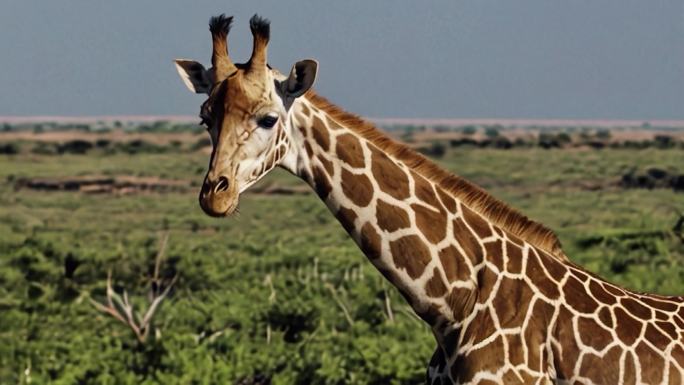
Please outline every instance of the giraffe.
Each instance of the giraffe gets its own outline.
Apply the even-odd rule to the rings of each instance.
[[[365,121],[333,105],[312,90],[319,64],[309,59],[296,62],[287,76],[268,66],[266,55],[271,23],[256,15],[249,20],[254,44],[250,60],[238,65],[229,58],[227,37],[233,18],[220,15],[209,20],[213,43],[212,68],[206,69],[196,61],[181,59],[175,61],[180,76],[190,91],[208,95],[199,113],[213,141],[210,162],[199,196],[200,206],[210,216],[228,216],[236,209],[240,194],[275,167],[283,167],[309,184],[376,268],[392,283],[431,329],[438,345],[427,367],[426,384],[684,384],[684,297],[635,293],[607,282],[570,261],[553,232],[510,208],[470,182],[445,171],[407,147],[396,142]]]

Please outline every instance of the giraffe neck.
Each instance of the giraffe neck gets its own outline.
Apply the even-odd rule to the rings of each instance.
[[[406,161],[399,149],[388,151],[388,142],[362,129],[316,102],[304,98],[294,103],[290,119],[292,143],[282,165],[309,183],[371,261],[406,298],[417,314],[431,326],[438,343],[428,370],[429,383],[475,383],[477,378],[500,378],[502,365],[509,366],[504,383],[529,383],[558,378],[572,384],[592,377],[594,383],[626,383],[645,367],[644,378],[654,379],[650,383],[680,382],[684,375],[684,297],[665,297],[636,294],[607,283],[567,261],[562,254],[554,254],[549,247],[543,247],[521,229],[502,222],[495,223],[468,199],[467,184],[465,196],[421,172],[422,168]],[[596,352],[606,352],[602,362]]]
[[[474,303],[477,285],[477,267],[482,266],[485,248],[479,239],[495,236],[493,227],[477,214],[432,182],[401,161],[389,156],[367,138],[332,117],[307,99],[302,99],[294,104],[290,122],[293,132],[293,154],[284,166],[310,184],[369,259],[388,280],[397,287],[421,318],[432,325],[456,322],[467,315]]]

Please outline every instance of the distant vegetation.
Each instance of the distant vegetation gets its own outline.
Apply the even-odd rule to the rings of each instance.
[[[195,151],[200,148],[210,146],[209,138],[203,136],[205,129],[199,125],[175,123],[162,121],[149,123],[123,123],[115,121],[93,125],[81,124],[65,124],[47,123],[11,125],[4,124],[4,133],[8,135],[6,139],[0,134],[0,154],[16,154],[20,152],[28,152],[41,155],[86,154],[98,153],[103,154],[125,153],[129,154]],[[186,135],[177,139],[168,139],[172,134]],[[185,143],[188,135],[197,137],[190,143]],[[35,133],[34,137],[22,135],[26,133]],[[47,139],[40,136],[42,134],[50,135]]]
[[[93,123],[72,123],[44,122],[34,123],[30,122],[24,123],[2,123],[0,127],[0,132],[27,132],[40,133],[60,131],[95,132],[101,133],[116,130],[122,130],[128,132],[154,132],[159,133],[182,132],[202,132],[203,128],[196,124],[186,123],[181,123],[162,120],[153,122],[117,121],[100,121]]]
[[[441,157],[447,148],[470,147],[505,149],[538,147],[546,149],[559,148],[619,148],[638,149],[655,148],[659,149],[684,148],[684,127],[678,129],[671,127],[624,127],[611,130],[604,128],[580,127],[507,127],[499,124],[476,126],[448,126],[443,124],[434,126],[418,125],[397,125],[381,127],[396,137],[428,156]],[[176,123],[161,121],[149,123],[124,123],[115,121],[93,124],[61,124],[47,123],[14,125],[4,124],[2,129],[7,133],[33,132],[37,133],[78,132],[89,133],[75,139],[55,140],[51,141],[19,139],[0,140],[0,154],[15,154],[26,151],[43,155],[106,153],[126,153],[131,154],[193,151],[210,146],[209,138],[203,136],[204,128],[194,124]],[[159,142],[161,136],[152,134],[177,134],[198,135],[193,141],[175,140]],[[132,139],[119,135],[115,139],[109,138],[108,134],[116,132],[143,135]]]

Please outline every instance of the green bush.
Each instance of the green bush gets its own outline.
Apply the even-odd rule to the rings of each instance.
[[[11,143],[0,143],[0,155],[14,155],[19,153],[20,151],[20,147],[17,143],[13,143],[9,142]]]

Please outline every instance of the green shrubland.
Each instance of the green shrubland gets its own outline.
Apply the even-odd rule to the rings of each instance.
[[[435,344],[429,330],[414,316],[397,291],[376,272],[315,195],[244,195],[238,215],[228,219],[206,218],[197,205],[196,192],[120,195],[14,189],[14,182],[20,178],[96,175],[128,175],[202,181],[207,155],[191,152],[93,152],[86,155],[30,153],[0,155],[0,294],[0,384],[206,384],[227,383],[320,384],[420,384]],[[684,235],[677,223],[684,212],[684,194],[667,188],[622,188],[620,178],[631,170],[650,167],[683,172],[684,150],[673,148],[578,150],[515,148],[507,150],[464,148],[450,149],[438,160],[443,166],[478,183],[528,215],[557,231],[566,251],[572,260],[615,282],[635,290],[684,295]],[[158,275],[165,285],[175,276],[179,278],[154,317],[148,338],[142,344],[127,326],[93,307],[91,300],[105,302],[107,273],[111,271],[114,290],[121,294],[125,289],[137,310],[145,308],[160,246],[165,236],[169,236]],[[302,183],[278,170],[264,182],[292,186]]]

